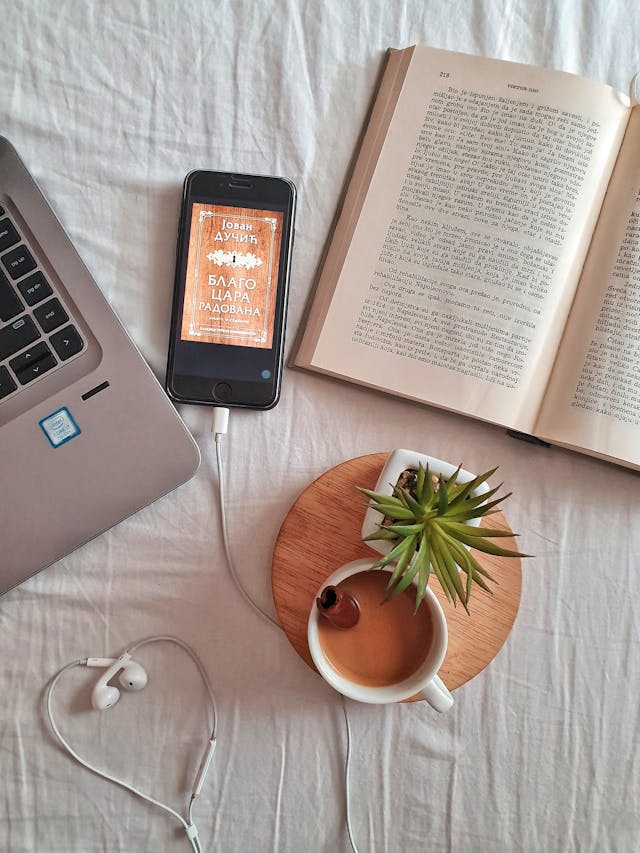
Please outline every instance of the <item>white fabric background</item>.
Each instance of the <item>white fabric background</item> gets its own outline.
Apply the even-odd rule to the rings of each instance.
[[[424,705],[377,707],[349,705],[354,737],[352,777],[354,832],[362,852],[627,851],[637,850],[640,831],[640,606],[640,481],[635,474],[560,450],[529,447],[484,424],[286,369],[281,404],[270,413],[233,412],[227,445],[230,532],[239,570],[261,605],[270,609],[270,557],[278,527],[295,496],[322,471],[355,455],[407,445],[480,471],[498,463],[513,496],[505,509],[524,549],[538,556],[525,564],[521,610],[508,643],[488,669],[457,693],[453,711],[440,717]],[[299,186],[299,205],[289,318],[290,349],[386,46],[420,43],[573,71],[624,89],[639,66],[637,2],[586,1],[350,2],[57,2],[3,3],[0,31],[0,125],[36,175],[83,257],[159,377],[166,357],[176,226],[182,178],[193,167],[287,175]],[[212,452],[205,410],[183,411],[204,452],[202,469],[193,481],[0,599],[0,849],[10,851],[186,851],[189,844],[170,819],[74,765],[53,742],[43,715],[43,687],[58,668],[75,657],[113,655],[138,637],[169,631],[194,645],[205,662],[220,704],[219,747],[195,816],[206,849],[222,851],[346,851],[343,772],[345,731],[338,697],[301,662],[285,639],[248,609],[228,579],[217,525]],[[205,736],[205,699],[193,667],[177,648],[148,648],[138,655],[150,671],[149,687],[101,716],[87,710],[95,672],[75,670],[63,681],[56,706],[61,727],[82,753],[181,809]]]

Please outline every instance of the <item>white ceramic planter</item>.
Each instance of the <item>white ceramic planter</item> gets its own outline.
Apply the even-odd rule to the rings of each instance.
[[[425,468],[428,463],[430,474],[441,474],[446,478],[450,477],[456,470],[457,466],[429,456],[405,449],[396,449],[390,455],[381,473],[378,481],[373,491],[388,495],[393,495],[393,487],[404,469],[417,469],[420,461]],[[376,532],[382,520],[382,515],[370,507],[366,511],[363,522],[361,534],[363,538]],[[366,543],[370,548],[385,556],[392,548],[394,543],[387,540],[374,540]],[[458,474],[458,482],[465,483],[473,479],[476,475],[463,469]],[[470,493],[475,496],[486,493],[491,488],[486,482]],[[466,523],[478,527],[481,519],[473,519]]]

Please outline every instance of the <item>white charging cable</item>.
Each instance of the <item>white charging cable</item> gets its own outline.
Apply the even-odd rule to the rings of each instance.
[[[157,642],[169,642],[179,646],[191,657],[197,668],[204,684],[210,701],[213,720],[211,733],[193,782],[191,794],[187,809],[186,819],[171,807],[157,800],[130,784],[100,769],[79,755],[62,735],[55,721],[52,706],[53,693],[58,682],[65,672],[77,666],[92,665],[89,658],[76,660],[63,667],[50,681],[46,695],[46,711],[52,730],[63,748],[81,765],[95,774],[121,787],[169,814],[181,824],[186,833],[194,853],[203,853],[197,830],[192,817],[194,802],[200,793],[215,750],[217,726],[217,712],[215,698],[203,664],[193,649],[182,641],[174,637],[161,635],[143,639],[135,643],[126,650],[127,654],[131,655],[142,646]]]
[[[218,477],[219,507],[222,533],[226,559],[233,581],[246,602],[260,615],[282,632],[282,628],[279,623],[253,600],[242,583],[236,571],[231,554],[226,517],[222,447],[223,439],[227,432],[229,419],[229,410],[225,408],[214,408],[213,413],[212,430],[214,434]],[[347,747],[345,765],[345,793],[346,821],[348,836],[353,853],[359,853],[353,835],[350,816],[349,772],[351,748],[351,734],[345,699],[342,695],[342,707],[345,720],[347,735]]]
[[[280,630],[280,625],[271,615],[264,610],[251,598],[235,569],[230,549],[226,516],[222,448],[222,440],[228,429],[229,410],[225,408],[214,408],[212,430],[215,437],[215,442],[218,478],[219,500],[220,519],[224,546],[228,567],[233,580],[237,588],[247,603],[262,617]]]

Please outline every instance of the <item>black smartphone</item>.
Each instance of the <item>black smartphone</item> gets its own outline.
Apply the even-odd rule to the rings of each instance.
[[[292,182],[283,178],[207,171],[192,171],[185,179],[179,228],[170,340],[165,387],[171,399],[178,402],[269,409],[276,405],[280,392],[290,262],[294,231],[296,192]]]

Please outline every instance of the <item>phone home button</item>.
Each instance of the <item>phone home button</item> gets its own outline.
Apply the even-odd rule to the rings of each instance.
[[[212,395],[216,401],[224,403],[229,402],[231,398],[232,392],[231,386],[227,383],[223,382],[219,382],[212,388]]]

